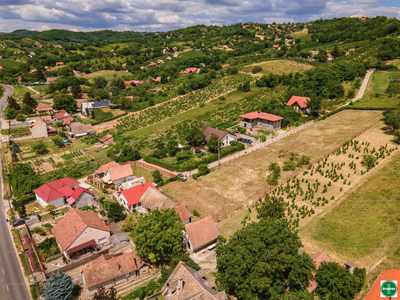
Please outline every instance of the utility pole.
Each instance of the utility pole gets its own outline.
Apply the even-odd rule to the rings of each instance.
[[[135,171],[136,169],[136,165],[135,152],[134,153],[134,161]]]
[[[218,164],[220,167],[220,152],[219,139],[219,135],[218,137]],[[217,130],[219,129],[217,128],[216,128]]]

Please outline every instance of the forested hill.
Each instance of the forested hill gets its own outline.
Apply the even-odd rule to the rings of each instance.
[[[44,31],[40,32],[24,30],[17,30],[10,33],[4,33],[0,34],[0,38],[27,37],[29,36],[32,39],[36,39],[46,41],[55,41],[68,42],[83,43],[87,42],[91,43],[96,42],[107,42],[112,43],[117,42],[124,41],[150,35],[154,35],[154,33],[146,32],[139,32],[129,31],[119,32],[110,30],[106,30],[87,32],[76,32],[72,31],[64,30],[53,29],[53,30]]]

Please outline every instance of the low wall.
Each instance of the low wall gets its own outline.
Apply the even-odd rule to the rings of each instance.
[[[147,163],[143,161],[139,161],[133,162],[135,161],[130,161],[128,162],[122,163],[122,165],[126,165],[127,164],[139,166],[153,171],[158,170],[163,175],[172,178],[176,176],[177,175],[160,167]]]

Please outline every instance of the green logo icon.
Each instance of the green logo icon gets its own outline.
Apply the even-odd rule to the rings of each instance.
[[[381,281],[381,297],[397,297],[397,281]]]

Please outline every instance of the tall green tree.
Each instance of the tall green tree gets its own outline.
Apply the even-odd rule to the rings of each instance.
[[[12,188],[12,194],[17,197],[21,197],[25,195],[30,193],[42,184],[41,178],[36,175],[31,165],[27,164],[19,164],[14,165],[14,166],[10,174],[10,184]]]
[[[266,196],[263,200],[259,199],[261,200],[257,203],[257,214],[258,212],[257,218],[264,220],[269,219],[267,218],[279,219],[283,219],[285,218],[285,214],[286,208],[289,204],[283,200],[283,197],[273,196],[268,195],[270,194],[266,194]]]
[[[339,300],[352,300],[356,294],[360,291],[365,280],[366,274],[365,269],[359,269],[357,268],[352,275],[349,270],[342,267],[337,263],[333,262],[323,262],[316,272],[316,281],[318,287],[316,291],[317,295],[322,299]]]
[[[125,211],[124,206],[114,201],[106,201],[103,206],[107,211],[107,214],[108,218],[114,222],[118,222],[125,219]]]
[[[36,107],[38,104],[38,102],[33,98],[29,92],[26,92],[23,99],[23,104],[32,108],[32,109],[36,108]]]
[[[16,110],[20,110],[21,109],[19,104],[17,102],[15,98],[11,96],[8,96],[7,100],[7,104],[9,108],[12,108]]]
[[[210,152],[212,153],[216,153],[218,152],[219,142],[219,136],[217,134],[213,133],[212,133],[207,143],[207,146]]]
[[[281,298],[285,286],[294,292],[303,289],[312,277],[315,266],[310,256],[305,253],[299,255],[298,250],[302,245],[299,236],[289,228],[287,221],[268,218],[257,223],[253,222],[235,233],[226,245],[217,244],[217,279],[220,283],[220,287],[230,292],[240,299],[259,300],[266,299],[277,300]]]
[[[197,127],[194,127],[188,134],[186,137],[186,139],[191,146],[194,147],[199,146],[203,144],[205,140],[205,136],[201,130]]]
[[[63,272],[59,272],[52,276],[45,282],[44,287],[42,294],[45,300],[52,300],[57,299],[62,300],[66,300],[70,299],[74,286],[73,278],[69,275]]]
[[[41,155],[48,153],[49,151],[46,145],[45,145],[43,141],[37,141],[32,147],[32,149],[36,154]]]
[[[53,108],[57,110],[65,109],[66,111],[70,112],[70,113],[75,111],[76,109],[76,105],[77,103],[73,96],[64,94],[62,95],[58,95],[53,98]]]
[[[159,210],[157,209],[152,211],[139,220],[135,228],[131,232],[131,237],[136,247],[136,252],[139,256],[148,258],[152,262],[168,261],[173,258],[173,257],[183,253],[183,234],[184,226],[179,216],[174,209]]]

